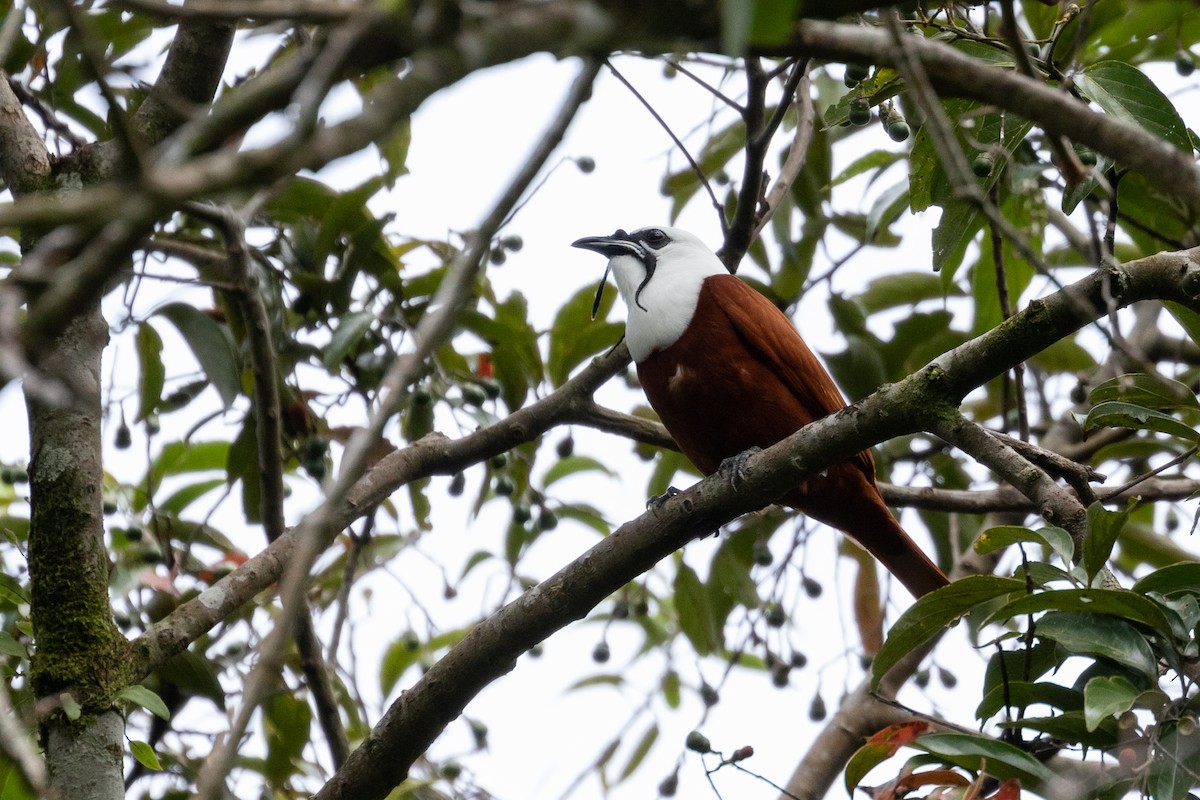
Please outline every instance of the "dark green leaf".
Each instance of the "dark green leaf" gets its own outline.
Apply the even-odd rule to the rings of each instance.
[[[15,640],[9,632],[4,630],[0,630],[0,656],[14,656],[18,658],[25,659],[29,658],[29,653],[25,645]]]
[[[1005,707],[1022,708],[1037,704],[1048,705],[1066,711],[1082,709],[1084,700],[1080,692],[1071,688],[1048,682],[1030,682],[1018,680],[1011,680],[993,688],[985,694],[975,712],[976,718],[984,722]]]
[[[986,554],[1019,542],[1030,542],[1049,547],[1069,569],[1073,562],[1074,544],[1068,532],[1058,527],[1048,526],[1035,530],[1018,526],[997,526],[984,531],[975,542],[974,549],[978,554]]]
[[[947,296],[962,296],[962,291],[956,286],[951,286],[948,293],[944,290],[941,279],[934,273],[927,271],[905,272],[882,276],[871,280],[864,291],[856,298],[868,314],[896,307],[909,307],[926,300],[940,300]]]
[[[1122,62],[1110,60],[1093,64],[1075,76],[1076,84],[1081,94],[1093,101],[1111,115],[1134,124],[1190,154],[1191,146],[1186,127],[1174,106],[1157,85],[1138,69]]]
[[[1065,711],[1050,717],[1024,717],[1012,723],[1002,723],[1005,728],[1021,728],[1046,734],[1066,742],[1075,742],[1087,747],[1107,748],[1118,742],[1118,733],[1116,721],[1110,718],[1102,721],[1094,733],[1087,729],[1082,711]]]
[[[954,733],[938,733],[921,736],[913,745],[970,770],[983,771],[1002,780],[1013,778],[1021,780],[1024,785],[1032,788],[1053,782],[1056,778],[1056,774],[1032,756],[1012,745],[989,737]]]
[[[1171,623],[1159,605],[1142,595],[1124,589],[1064,589],[1046,591],[1018,598],[993,612],[988,621],[1001,621],[1049,610],[1111,615],[1134,622],[1140,622],[1167,636],[1171,636]]]
[[[1181,593],[1200,594],[1200,563],[1194,562],[1185,562],[1164,567],[1141,578],[1132,586],[1132,591],[1142,593],[1155,592],[1168,596]]]
[[[144,708],[165,721],[170,721],[171,713],[158,694],[142,685],[133,685],[124,688],[117,693],[117,699],[124,700]]]
[[[1184,384],[1160,375],[1140,373],[1122,375],[1105,381],[1091,390],[1089,397],[1090,404],[1095,405],[1109,401],[1121,401],[1151,409],[1188,408],[1200,408],[1200,403],[1191,389]]]
[[[680,563],[674,581],[674,601],[680,628],[692,645],[698,655],[708,655],[719,651],[722,641],[721,633],[717,628],[707,592],[693,569],[686,564]]]
[[[142,421],[156,410],[162,398],[165,379],[165,367],[161,356],[163,344],[160,336],[149,323],[143,322],[138,325],[135,341],[140,370],[139,397],[139,406],[135,421]]]
[[[1088,509],[1089,530],[1083,544],[1082,561],[1090,583],[1106,564],[1122,528],[1128,519],[1134,507],[1133,501],[1120,511],[1114,512],[1106,509],[1097,501],[1091,504]]]
[[[375,315],[368,311],[359,311],[343,317],[339,322],[322,354],[322,362],[331,372],[335,372],[346,357],[356,352],[363,337],[376,321]]]
[[[753,0],[747,4],[753,8],[753,20],[749,41],[758,46],[766,46],[779,45],[787,41],[792,34],[793,23],[801,0]]]
[[[874,150],[856,159],[831,181],[830,188],[835,187],[861,174],[874,170],[882,170],[904,158],[902,153],[880,150]]]
[[[616,289],[606,285],[596,321],[591,319],[594,290],[587,286],[577,292],[560,308],[551,327],[547,365],[548,376],[553,386],[560,386],[568,379],[572,370],[586,359],[615,345],[619,340],[623,329],[621,325],[605,322],[617,295]]]
[[[201,654],[188,649],[177,655],[157,670],[157,675],[163,680],[173,683],[189,695],[205,697],[213,701],[219,708],[224,709],[226,700],[226,694],[219,680],[216,667],[208,658]]]
[[[1155,800],[1182,800],[1188,797],[1197,784],[1196,776],[1200,773],[1200,734],[1193,723],[1186,734],[1181,732],[1181,726],[1173,725],[1163,726],[1157,748],[1158,754],[1149,778],[1150,796]]]
[[[1083,424],[1084,430],[1089,431],[1105,427],[1118,427],[1139,430],[1149,430],[1181,438],[1193,443],[1200,441],[1200,435],[1190,426],[1167,414],[1140,406],[1118,401],[1107,401],[1093,407],[1089,412]]]
[[[968,576],[918,599],[893,625],[879,653],[872,662],[872,687],[876,688],[882,678],[890,668],[909,652],[981,603],[1016,592],[1025,591],[1025,581],[991,576]]]
[[[312,718],[312,712],[307,702],[291,694],[285,693],[276,693],[263,703],[263,724],[267,747],[265,776],[274,785],[278,787],[301,768],[303,750],[309,741]]]
[[[1157,676],[1157,661],[1144,635],[1140,633],[1129,622],[1109,616],[1069,612],[1051,612],[1044,615],[1037,623],[1036,633],[1041,638],[1055,641],[1070,652],[1109,659],[1130,668],[1139,674],[1149,677]]]
[[[157,309],[155,313],[171,321],[179,331],[227,408],[231,405],[241,391],[240,360],[229,331],[198,309],[183,303],[171,303]]]

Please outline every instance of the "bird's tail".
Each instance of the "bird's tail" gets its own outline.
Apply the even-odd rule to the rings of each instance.
[[[792,493],[785,501],[815,519],[843,531],[857,542],[888,569],[917,598],[949,584],[949,579],[909,536],[889,511],[873,481],[868,480],[858,469],[850,468],[843,470],[834,467],[823,480],[842,485],[824,487],[819,491]]]

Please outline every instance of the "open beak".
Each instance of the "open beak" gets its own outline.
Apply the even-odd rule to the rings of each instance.
[[[597,236],[580,238],[572,243],[573,247],[590,250],[610,258],[620,255],[630,255],[638,257],[643,253],[638,244],[625,237],[624,231],[619,231],[615,234],[610,236]]]
[[[627,238],[627,234],[623,230],[619,230],[611,236],[597,236],[580,238],[572,243],[573,247],[590,250],[608,257],[610,261],[597,288],[592,310],[591,317],[595,319],[600,307],[608,275],[611,268],[611,258],[622,255],[629,255],[640,258],[643,254],[639,245]]]

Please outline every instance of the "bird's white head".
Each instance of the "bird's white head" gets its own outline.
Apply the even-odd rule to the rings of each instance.
[[[608,268],[614,273],[620,293],[628,308],[626,339],[634,360],[639,362],[674,343],[688,327],[694,313],[703,281],[709,277],[729,273],[720,260],[697,236],[678,228],[660,226],[643,228],[627,233],[620,229],[610,236],[587,237],[574,241],[571,246],[592,250],[609,257]]]

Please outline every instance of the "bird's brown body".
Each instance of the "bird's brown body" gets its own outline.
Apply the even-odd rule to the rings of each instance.
[[[683,453],[705,474],[715,473],[723,461],[754,447],[768,448],[813,421],[838,411],[847,405],[833,381],[784,314],[760,294],[724,269],[720,261],[695,236],[674,228],[649,228],[582,239],[573,244],[610,256],[610,264],[629,309],[627,337],[646,396]],[[914,543],[890,513],[876,486],[873,459],[867,450],[851,460],[833,465],[780,500],[854,538],[918,597],[948,584],[946,576]]]
[[[845,406],[845,402],[829,375],[778,308],[733,275],[705,278],[691,325],[675,343],[655,353],[636,366],[649,401],[684,454],[705,474],[716,472],[722,461],[754,447],[767,448],[800,428]],[[864,450],[854,460],[837,464],[781,499],[785,503],[850,535],[885,565],[917,597],[947,584],[944,574],[923,554],[889,512],[876,487],[873,458]]]

